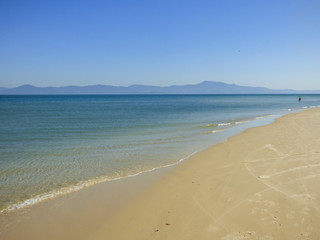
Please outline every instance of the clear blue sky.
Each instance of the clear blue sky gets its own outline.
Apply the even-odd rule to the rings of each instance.
[[[53,86],[106,84],[124,86],[139,84],[166,86],[198,83],[202,81],[221,81],[240,85],[261,86],[278,89],[284,88],[299,89],[320,89],[320,0],[214,0],[208,1],[196,0],[192,1],[186,0],[177,1],[171,0],[122,1],[118,0],[85,1],[79,0],[30,1],[2,0],[0,4],[0,87],[14,87],[24,84],[31,84],[37,86]]]

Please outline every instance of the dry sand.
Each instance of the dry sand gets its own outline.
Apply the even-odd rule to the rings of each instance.
[[[110,239],[114,240],[123,239],[127,240],[136,239],[224,239],[320,239],[320,188],[318,184],[320,180],[320,109],[313,109],[302,112],[291,114],[281,118],[271,125],[249,129],[223,143],[218,144],[192,157],[175,168],[149,187],[136,198],[113,214],[111,221],[102,221],[100,216],[98,226],[88,228],[85,234],[77,235],[61,235],[55,239]],[[73,216],[75,226],[79,216]],[[73,228],[71,224],[64,229]],[[89,217],[94,220],[94,214]],[[16,233],[20,228],[15,228]],[[96,208],[90,204],[91,208]],[[60,236],[69,236],[64,238]]]

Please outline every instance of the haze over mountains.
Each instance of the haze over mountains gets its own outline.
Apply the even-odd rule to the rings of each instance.
[[[301,91],[286,89],[277,90],[261,87],[257,87],[241,86],[233,84],[228,84],[221,82],[205,81],[198,84],[182,85],[174,85],[165,87],[142,85],[132,85],[128,87],[124,87],[105,85],[76,86],[54,87],[37,87],[30,85],[24,85],[14,88],[0,88],[0,95],[30,95],[34,94],[39,95],[77,94],[307,94],[320,93],[320,90],[307,91],[309,90]]]

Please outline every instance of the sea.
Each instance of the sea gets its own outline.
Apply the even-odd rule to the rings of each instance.
[[[4,213],[36,204],[40,202],[89,187],[102,182],[115,181],[122,178],[133,177],[141,173],[177,164],[200,151],[220,142],[225,141],[230,137],[252,127],[270,124],[277,118],[291,112],[320,106],[320,95],[302,95],[302,101],[298,102],[299,95],[35,95],[7,96],[1,95],[0,100],[0,213]]]

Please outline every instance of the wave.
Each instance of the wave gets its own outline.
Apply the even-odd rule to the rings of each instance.
[[[86,181],[82,181],[74,185],[67,187],[65,187],[45,193],[36,196],[10,205],[4,209],[0,210],[0,214],[2,214],[11,211],[20,209],[34,205],[47,200],[53,199],[60,196],[69,194],[89,187],[102,183],[119,180],[125,178],[134,177],[144,173],[151,172],[161,168],[165,168],[174,166],[179,164],[185,160],[205,149],[201,149],[196,151],[195,151],[187,156],[174,163],[156,167],[123,176],[118,173],[116,177],[105,176],[92,179]]]
[[[292,108],[287,109],[287,111],[296,111],[308,109],[315,108],[319,108],[320,106],[320,105],[316,105],[312,106],[304,106],[300,107]]]
[[[219,123],[218,126],[228,126],[234,123],[228,122],[226,123]]]
[[[257,119],[255,118],[240,118],[238,119],[234,119],[226,120],[225,122],[215,123],[204,125],[203,125],[199,127],[206,128],[216,128],[220,127],[236,125],[244,123],[249,121],[252,120]]]
[[[203,132],[203,134],[210,134],[220,132],[225,130],[235,125],[243,124],[247,122],[261,119],[274,116],[273,114],[269,114],[267,115],[263,115],[255,117],[247,118],[243,118],[227,120],[226,122],[217,123],[209,124],[201,126],[201,127],[206,128],[215,128],[214,130],[206,131],[208,132]],[[223,127],[225,128],[222,128]]]
[[[235,122],[224,122],[220,123],[209,124],[205,125],[199,127],[206,128],[214,128],[224,126],[229,126],[233,124],[235,124]]]
[[[211,133],[215,133],[223,131],[227,129],[228,128],[222,128],[218,129],[211,131]]]

